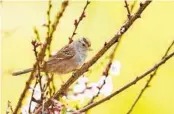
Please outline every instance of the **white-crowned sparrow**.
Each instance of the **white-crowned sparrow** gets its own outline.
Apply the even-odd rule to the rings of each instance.
[[[89,40],[86,38],[81,38],[81,39],[74,41],[70,44],[67,45],[61,49],[54,55],[51,56],[48,61],[46,61],[44,65],[41,66],[41,71],[48,72],[48,73],[65,74],[75,70],[82,66],[83,62],[84,63],[87,56],[87,53],[90,48],[91,44]],[[34,69],[30,68],[22,71],[18,71],[11,74],[14,76],[15,76],[26,73],[30,72]]]

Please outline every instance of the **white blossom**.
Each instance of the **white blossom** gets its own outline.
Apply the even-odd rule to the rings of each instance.
[[[86,76],[83,76],[79,77],[77,81],[79,84],[83,84],[88,82],[88,78]]]
[[[41,80],[42,84],[42,85],[47,84],[48,80],[47,77],[48,79],[48,77],[44,75],[44,77],[43,75]]]
[[[88,84],[88,87],[90,87],[89,91],[90,90],[89,92],[93,95],[92,96],[98,95],[97,94],[99,90],[98,87],[98,83],[89,83],[91,84]]]
[[[86,91],[85,89],[84,96],[91,99],[93,96],[92,91],[90,89],[87,89]]]
[[[72,100],[79,100],[82,104],[84,101],[84,94],[79,94],[75,95],[69,95],[68,98]]]
[[[32,94],[33,90],[35,91],[34,92],[33,96],[36,100],[40,100],[41,96],[41,93],[40,86],[38,83],[34,89],[34,87],[34,85],[32,85],[32,88],[31,86],[29,90]],[[30,96],[27,100],[25,105],[23,105],[22,110],[22,114],[30,114],[28,112],[30,104],[31,97]],[[31,102],[31,112],[33,112],[33,111],[37,105],[37,103],[33,102]]]
[[[27,99],[27,104],[22,107],[22,114],[30,114],[28,112],[30,104],[30,99]],[[33,102],[31,102],[31,109],[30,107],[31,111],[32,113],[37,105],[37,103]]]
[[[101,87],[101,84],[102,86],[105,79],[107,77],[103,75],[103,77],[102,75],[100,79],[97,83],[98,87]]]
[[[60,114],[60,112],[58,111],[54,111],[54,114]]]
[[[110,95],[111,94],[113,89],[112,78],[113,77],[109,76],[106,78],[106,82],[100,91],[100,94],[106,96]]]
[[[75,93],[79,93],[83,92],[86,88],[86,86],[83,82],[82,84],[78,84],[74,86],[73,91]]]
[[[32,93],[34,89],[34,92],[33,97],[37,100],[39,100],[41,98],[41,94],[40,85],[38,83],[35,88],[31,87],[30,87],[29,91]]]
[[[111,65],[109,73],[110,71],[111,75],[115,75],[115,76],[120,74],[121,63],[117,60],[115,60]]]
[[[22,108],[22,114],[30,114],[28,112],[28,108],[29,106],[24,105]]]

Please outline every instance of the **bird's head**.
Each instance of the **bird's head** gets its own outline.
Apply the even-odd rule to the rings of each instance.
[[[81,47],[84,48],[88,49],[86,50],[91,50],[90,46],[91,48],[91,43],[89,39],[82,37],[84,38],[81,38],[77,41],[79,42]]]

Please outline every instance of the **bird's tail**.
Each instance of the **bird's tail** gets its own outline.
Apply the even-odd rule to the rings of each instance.
[[[21,71],[13,72],[12,74],[13,76],[17,76],[23,74],[28,73],[34,70],[32,69],[34,68],[28,68],[30,69],[26,69]]]

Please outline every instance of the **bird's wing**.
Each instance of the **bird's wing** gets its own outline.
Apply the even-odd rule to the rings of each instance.
[[[70,45],[68,45],[64,47],[60,50],[54,55],[50,57],[50,59],[45,63],[49,64],[53,64],[63,60],[67,60],[73,57],[74,57],[75,53],[75,52],[74,48],[70,47]]]

